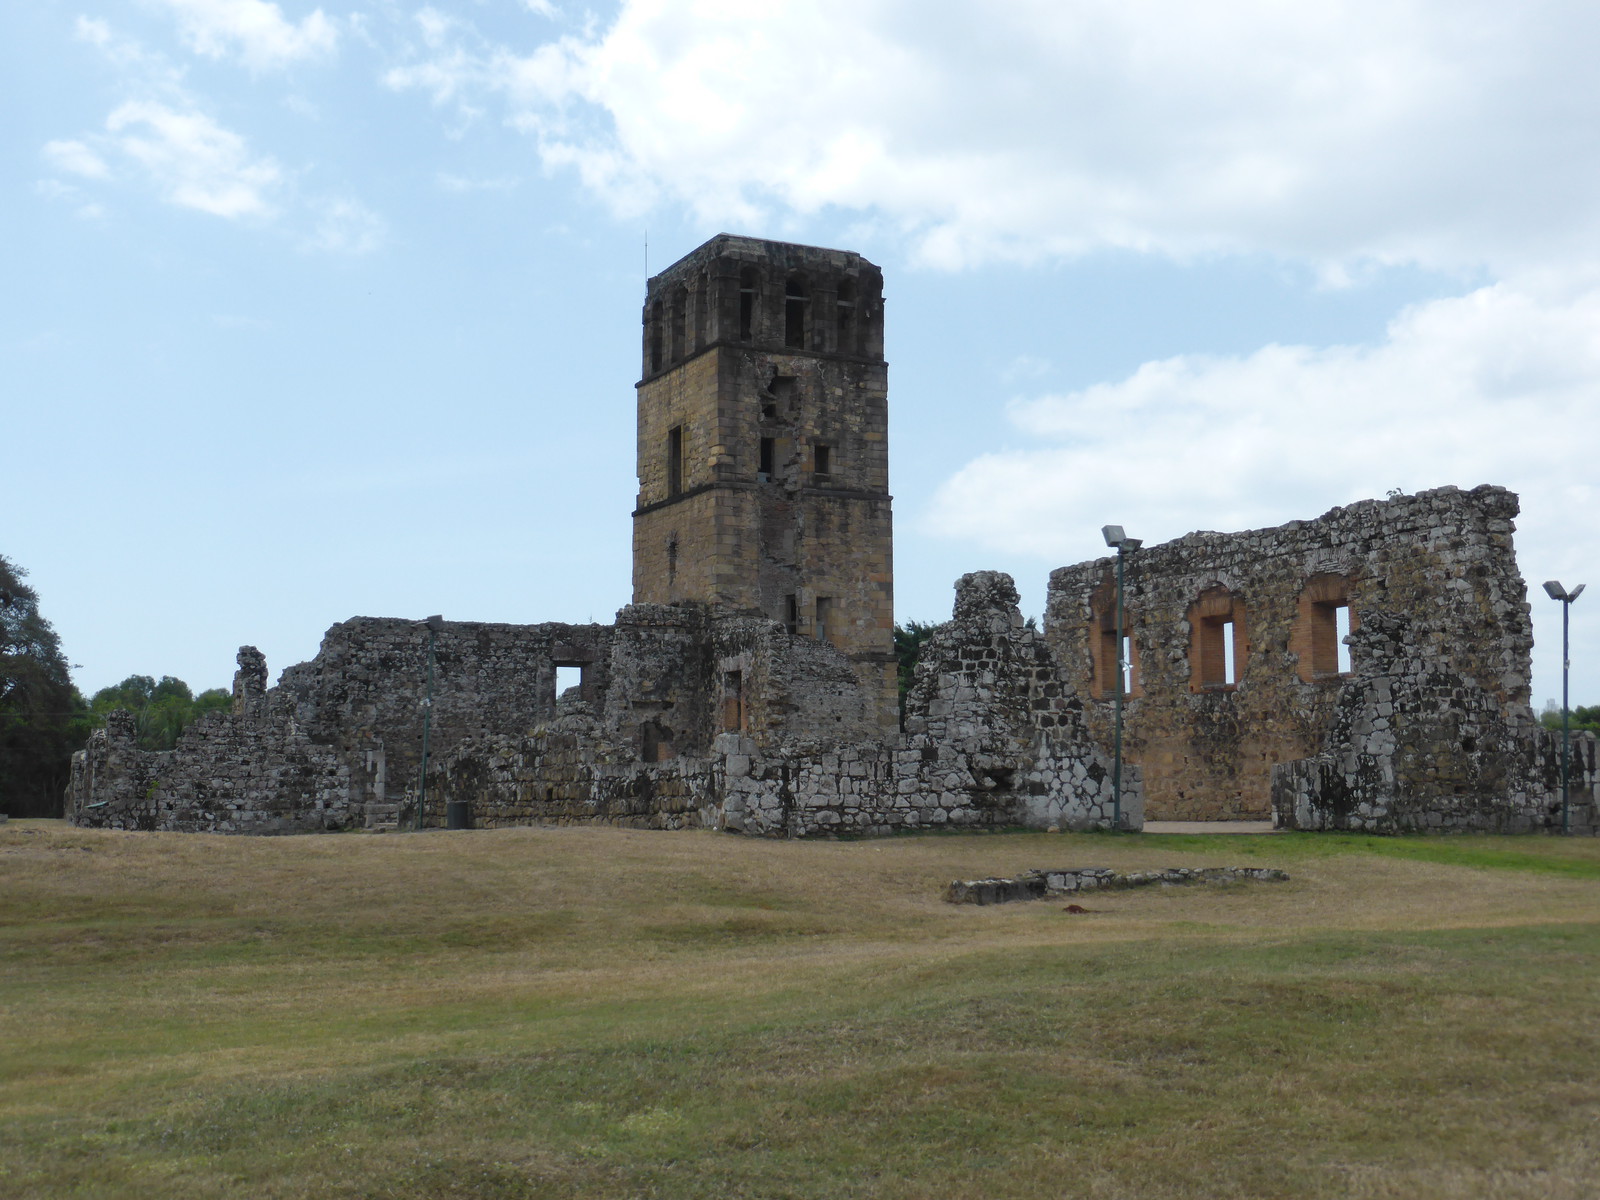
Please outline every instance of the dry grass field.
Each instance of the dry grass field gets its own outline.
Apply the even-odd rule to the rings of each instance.
[[[1600,1188],[1600,841],[1572,839],[976,835],[790,844],[717,835],[574,828],[262,839],[78,831],[51,821],[0,826],[0,1197],[606,1197],[986,1197],[1593,1197]],[[1290,882],[1139,890],[1089,897],[1078,915],[1057,901],[974,909],[941,902],[949,879],[1060,865],[1142,866],[1280,865]]]

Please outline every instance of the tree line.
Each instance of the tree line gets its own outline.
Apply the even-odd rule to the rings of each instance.
[[[212,688],[197,695],[180,678],[134,675],[85,699],[71,681],[70,668],[53,627],[40,613],[37,592],[24,582],[27,571],[0,554],[0,813],[15,817],[60,816],[73,751],[83,747],[92,731],[104,725],[108,713],[123,708],[134,715],[137,744],[147,750],[171,750],[183,729],[205,713],[231,707],[231,692]]]

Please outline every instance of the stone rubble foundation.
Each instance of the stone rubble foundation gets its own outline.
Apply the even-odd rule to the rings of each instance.
[[[948,903],[986,905],[1061,897],[1090,891],[1124,889],[1154,885],[1185,885],[1201,883],[1232,883],[1250,880],[1272,882],[1286,881],[1290,876],[1277,868],[1219,867],[1174,867],[1150,871],[1118,872],[1109,868],[1086,867],[1027,871],[1013,878],[994,877],[974,880],[953,880],[947,888],[945,898]]]

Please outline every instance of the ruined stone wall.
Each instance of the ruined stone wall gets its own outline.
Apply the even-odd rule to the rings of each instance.
[[[1526,832],[1561,828],[1560,736],[1538,728],[1526,706],[1506,706],[1491,691],[1439,666],[1419,639],[1417,621],[1401,615],[1367,610],[1351,639],[1358,668],[1342,688],[1334,720],[1317,755],[1277,766],[1273,773],[1273,800],[1278,823],[1288,828],[1379,832],[1449,831]],[[1577,832],[1595,832],[1596,779],[1593,735],[1573,739],[1569,824]]]
[[[1114,816],[1110,759],[1088,738],[1081,712],[1043,638],[1023,623],[1010,577],[984,571],[958,582],[955,616],[928,641],[908,709],[909,737],[877,737],[870,698],[861,694],[842,655],[771,622],[671,606],[633,606],[621,613],[607,714],[598,719],[577,706],[525,736],[495,737],[461,745],[439,760],[428,791],[440,806],[452,800],[468,802],[475,822],[491,826],[536,821],[621,823],[665,827],[694,824],[766,836],[867,835],[940,827],[1110,827]],[[674,728],[676,757],[643,763],[623,718],[647,695],[656,714],[672,713],[683,694],[722,696],[721,729],[702,751],[682,717]],[[1142,824],[1139,773],[1126,771],[1121,805],[1124,828]],[[742,708],[718,681],[736,671],[747,689]],[[714,669],[711,678],[697,681],[691,676],[701,648]],[[671,636],[641,637],[644,628]]]
[[[342,827],[393,818],[413,800],[420,770],[424,701],[428,693],[429,629],[425,622],[359,617],[330,628],[315,659],[286,669],[278,687],[266,689],[266,662],[253,646],[240,649],[233,712],[195,722],[170,752],[139,752],[117,722],[95,736],[75,764],[67,815],[82,824],[113,824],[121,827],[259,832]],[[607,686],[612,628],[592,625],[442,622],[434,635],[432,745],[437,751],[465,738],[525,730],[556,715],[556,666],[582,666],[583,692],[602,704]]]
[[[314,660],[287,668],[272,696],[309,735],[354,756],[382,753],[385,762],[377,801],[403,801],[415,787],[420,766],[424,703],[428,691],[429,629],[425,622],[388,618],[358,618],[330,627]],[[530,625],[445,621],[434,634],[431,739],[434,750],[471,736],[522,730],[556,713],[556,666],[582,665],[585,692],[596,699],[605,695],[611,627],[554,623]]]
[[[155,752],[138,750],[130,714],[113,713],[105,729],[95,731],[86,749],[75,754],[66,807],[68,818],[83,826],[146,830],[256,834],[324,831],[349,827],[358,818],[352,811],[352,763],[332,747],[315,743],[297,723],[278,714],[259,712],[249,714],[210,713],[183,731],[173,751]]]
[[[1237,534],[1201,532],[1128,556],[1126,620],[1135,674],[1125,705],[1125,753],[1142,767],[1149,819],[1259,819],[1270,815],[1272,767],[1318,754],[1334,719],[1349,672],[1337,670],[1333,626],[1337,611],[1392,613],[1408,617],[1418,654],[1432,669],[1482,690],[1486,703],[1520,713],[1528,706],[1531,623],[1512,547],[1516,497],[1502,488],[1483,486],[1468,492],[1452,487],[1334,509],[1319,519]],[[1051,576],[1046,633],[1078,696],[1093,697],[1085,716],[1095,741],[1110,744],[1114,695],[1113,558],[1056,570]],[[1235,675],[1223,678],[1228,635],[1233,644]]]

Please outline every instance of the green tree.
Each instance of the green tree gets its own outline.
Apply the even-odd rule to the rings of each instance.
[[[120,708],[134,715],[137,746],[147,750],[171,750],[185,727],[207,712],[230,709],[232,701],[231,693],[221,688],[207,690],[196,697],[185,682],[172,676],[164,676],[158,681],[149,675],[132,675],[116,685],[98,690],[89,702],[95,727],[103,725],[107,714]]]
[[[1568,727],[1572,732],[1587,731],[1600,735],[1600,705],[1594,706],[1575,706],[1569,710],[1569,722]],[[1540,716],[1540,722],[1547,729],[1558,732],[1562,729],[1562,716],[1560,706],[1552,699],[1546,705]]]
[[[70,681],[69,668],[52,625],[40,614],[37,593],[23,582],[26,571],[0,554],[0,811],[14,817],[59,816],[70,771],[70,756],[88,734],[87,706]]]
[[[907,697],[914,680],[914,671],[923,645],[940,626],[936,623],[924,623],[916,621],[909,621],[904,624],[896,624],[893,633],[893,641],[897,662],[897,671],[900,718],[904,724]]]

